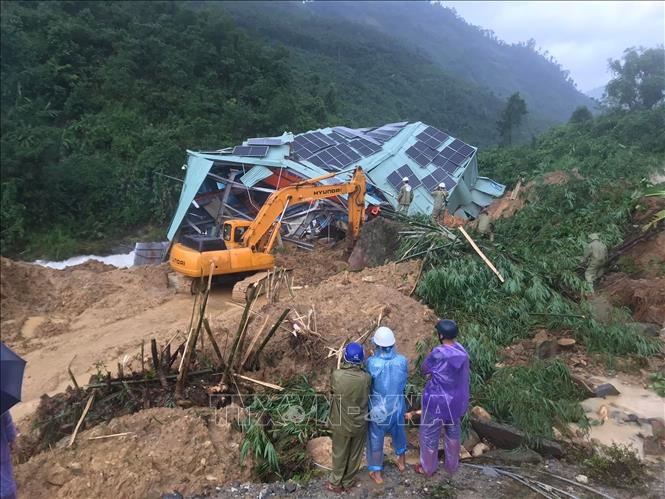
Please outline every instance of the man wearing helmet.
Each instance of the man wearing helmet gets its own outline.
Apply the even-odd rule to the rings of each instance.
[[[408,374],[408,360],[395,352],[395,339],[393,331],[387,327],[379,327],[374,334],[373,341],[377,348],[376,353],[367,360],[367,369],[372,379],[372,384],[369,403],[369,422],[367,444],[367,460],[370,477],[378,484],[383,483],[382,475],[384,455],[384,439],[386,432],[391,434],[392,446],[397,456],[397,464],[400,471],[405,469],[405,455],[407,448],[407,443],[404,419],[406,407],[404,395]]]
[[[413,195],[411,186],[409,184],[409,180],[407,176],[402,179],[403,183],[398,194],[398,212],[407,215],[412,199]]]
[[[371,380],[370,376],[363,368],[364,354],[363,347],[357,343],[349,343],[344,350],[343,358],[344,362],[339,369],[332,372],[331,381],[332,400],[330,414],[330,422],[332,442],[332,463],[333,469],[326,487],[330,491],[340,493],[352,486],[353,479],[358,472],[366,439],[367,425],[368,403]]]
[[[437,187],[431,194],[433,201],[433,208],[432,212],[431,217],[432,222],[436,222],[440,221],[444,213],[446,206],[447,206],[448,194],[445,183],[440,183]]]
[[[421,373],[428,378],[422,397],[422,414],[419,432],[420,452],[420,463],[416,467],[416,472],[430,476],[434,474],[438,465],[438,447],[441,430],[445,433],[444,445],[445,457],[444,469],[451,474],[457,471],[459,464],[461,429],[461,419],[468,407],[469,399],[469,358],[464,348],[454,340],[458,333],[458,327],[454,320],[438,320],[436,329],[440,342],[425,359],[421,366]]]

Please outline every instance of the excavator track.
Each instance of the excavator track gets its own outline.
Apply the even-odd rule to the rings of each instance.
[[[247,300],[247,294],[250,289],[256,287],[264,280],[268,277],[269,273],[267,272],[260,272],[249,276],[235,284],[232,291],[232,300],[239,303],[245,303]]]

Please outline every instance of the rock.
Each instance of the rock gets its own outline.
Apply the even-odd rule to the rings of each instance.
[[[557,342],[558,346],[562,348],[570,348],[576,344],[576,340],[572,338],[561,338],[557,340]]]
[[[292,482],[287,482],[284,484],[284,488],[285,492],[290,493],[294,493],[297,489],[297,484],[296,484]]]
[[[613,307],[609,299],[598,294],[587,301],[592,316],[595,320],[604,324],[608,324],[611,320],[612,317]]]
[[[555,357],[558,353],[558,346],[557,342],[551,339],[546,339],[536,343],[535,352],[536,357],[540,359],[549,359]]]
[[[625,422],[636,423],[640,422],[639,421],[639,419],[637,415],[632,413],[629,414],[628,413],[624,419]]]
[[[597,410],[597,414],[600,420],[605,421],[609,419],[607,406],[603,405]]]
[[[364,224],[360,237],[356,243],[348,261],[349,266],[351,271],[359,271],[366,267],[371,267],[382,265],[393,258],[399,248],[400,240],[395,236],[402,227],[400,224],[384,217],[377,217]]]
[[[481,438],[485,439],[502,449],[515,449],[525,444],[525,437],[524,432],[512,426],[492,421],[486,421],[471,417],[471,423],[473,428]],[[550,440],[542,440],[535,449],[542,455],[559,458],[564,455],[564,450],[561,444]]]
[[[521,448],[515,450],[495,449],[485,453],[482,458],[502,462],[510,465],[533,464],[537,464],[542,462],[541,456],[536,452],[530,449]]]
[[[575,480],[579,483],[584,484],[588,484],[589,481],[587,476],[581,474],[576,476],[575,475]]]
[[[563,435],[562,434],[556,427],[552,427],[552,430],[555,440],[559,440],[562,439]]]
[[[608,383],[604,383],[597,386],[593,389],[596,397],[603,398],[607,396],[615,396],[621,394],[612,384]]]
[[[662,418],[651,418],[648,420],[652,428],[652,432],[653,436],[659,439],[665,439],[665,420]]]
[[[665,448],[661,442],[661,440],[653,436],[643,438],[643,450],[645,455],[661,456],[665,454]]]
[[[479,420],[484,421],[491,421],[491,416],[485,409],[480,406],[475,406],[471,409],[471,413],[473,417]]]
[[[71,479],[72,473],[67,469],[58,463],[57,462],[47,471],[47,482],[53,485],[57,486],[61,486]]]
[[[71,462],[67,467],[72,473],[77,475],[81,473],[82,467],[80,463],[76,462]]]
[[[167,493],[162,495],[162,499],[183,499],[183,497],[179,492],[175,491],[173,492]]]
[[[332,441],[330,437],[319,437],[309,441],[307,445],[307,455],[317,464],[328,468],[332,468]]]
[[[654,337],[658,337],[661,331],[661,327],[657,325],[652,323],[638,322],[630,322],[625,325],[632,331],[641,334]]]
[[[470,459],[473,457],[472,456],[463,445],[460,448],[460,459],[463,460]]]
[[[480,439],[477,434],[473,429],[470,429],[467,437],[463,443],[462,442],[462,446],[468,451],[471,451],[474,447],[474,446],[480,442]]]
[[[473,457],[479,457],[489,450],[490,450],[489,446],[486,444],[481,442],[474,446],[472,451],[471,453]]]

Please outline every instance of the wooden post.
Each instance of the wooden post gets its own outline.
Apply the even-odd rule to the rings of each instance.
[[[264,322],[261,327],[257,331],[251,341],[240,364],[240,371],[245,366],[258,339],[261,335],[269,319],[269,315],[266,315]]]
[[[259,347],[248,362],[247,365],[254,366],[258,362],[259,356],[266,345],[275,333],[283,321],[289,313],[290,309],[286,308],[277,320]]]
[[[479,248],[463,227],[457,227],[462,233],[472,247],[483,260],[486,264],[497,276],[503,284],[505,280],[495,267]]]
[[[67,368],[70,378],[71,379],[75,389],[79,391],[80,388],[71,369],[71,366],[76,357],[76,355],[74,355]]]
[[[79,420],[78,421],[74,431],[67,446],[68,447],[72,446],[76,438],[78,432],[94,400],[95,393],[94,390],[92,394],[89,398]]]

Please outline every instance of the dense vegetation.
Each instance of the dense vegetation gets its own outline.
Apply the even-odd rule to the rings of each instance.
[[[167,220],[172,213],[180,185],[160,175],[179,172],[185,148],[218,148],[251,136],[286,129],[307,129],[325,123],[331,115],[317,87],[306,92],[295,85],[287,50],[269,47],[246,36],[224,12],[196,13],[175,3],[46,2],[2,2],[2,30],[2,254],[12,254],[24,249],[57,257],[82,249],[74,240],[93,240],[115,235],[136,225]]]
[[[538,138],[532,146],[491,149],[480,153],[480,170],[502,182],[513,185],[519,172],[524,172],[528,181],[536,180],[536,188],[525,207],[508,219],[496,221],[495,245],[484,244],[484,250],[507,280],[504,284],[472,253],[430,253],[430,269],[420,282],[418,293],[440,316],[453,317],[462,325],[462,342],[470,354],[472,366],[472,393],[475,401],[488,408],[500,419],[521,426],[532,438],[552,437],[552,426],[564,427],[567,422],[583,423],[583,414],[576,403],[579,396],[562,363],[544,369],[543,364],[498,368],[500,349],[518,340],[532,337],[538,328],[571,333],[591,353],[599,354],[609,362],[616,356],[646,357],[660,352],[662,347],[659,341],[626,330],[623,323],[628,317],[618,310],[613,323],[603,324],[593,319],[586,301],[580,299],[589,290],[579,271],[583,249],[589,233],[598,232],[609,247],[618,245],[631,229],[630,215],[647,185],[649,174],[662,167],[665,156],[665,109],[661,106],[649,111],[629,112],[616,111],[592,120],[558,127]],[[563,171],[568,180],[560,184],[544,185],[543,173]],[[446,238],[430,238],[420,244],[426,248],[433,243],[444,245]]]

